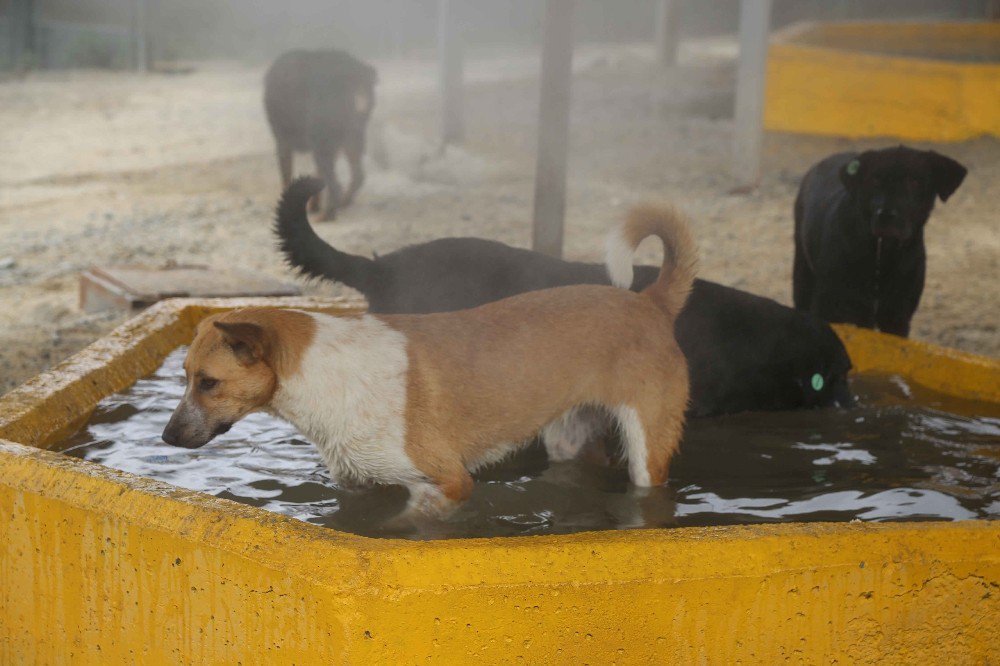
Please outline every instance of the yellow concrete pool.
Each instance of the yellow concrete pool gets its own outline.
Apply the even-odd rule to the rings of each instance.
[[[814,524],[641,530],[550,536],[417,542],[350,535],[74,459],[44,449],[83,422],[100,400],[154,370],[171,350],[191,340],[195,324],[210,312],[242,305],[245,301],[173,301],[160,303],[84,351],[0,399],[0,579],[0,663],[413,663],[430,659],[447,663],[731,663],[735,662],[990,663],[1000,659],[1000,524],[991,522]],[[859,369],[891,372],[952,395],[1000,403],[1000,362],[847,327],[837,327]],[[300,299],[279,302],[337,313],[359,312],[359,303]]]
[[[868,22],[800,24],[781,31],[772,40],[768,55],[765,127],[772,130],[851,137],[889,137],[917,141],[959,141],[983,135],[1000,136],[1000,22],[914,23],[890,23]]]

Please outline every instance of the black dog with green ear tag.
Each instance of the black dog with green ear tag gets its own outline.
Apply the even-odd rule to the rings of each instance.
[[[830,322],[844,322],[907,337],[924,285],[926,258],[923,229],[938,197],[945,202],[961,184],[968,170],[956,161],[933,151],[921,151],[901,146],[887,149],[832,155],[812,167],[803,178],[795,204],[795,253],[793,275],[793,296],[796,309],[809,311]]]

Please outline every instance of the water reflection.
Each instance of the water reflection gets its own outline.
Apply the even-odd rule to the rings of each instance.
[[[588,530],[791,521],[906,520],[1000,518],[1000,419],[996,406],[952,399],[907,384],[898,377],[859,377],[852,383],[861,405],[853,410],[745,414],[690,422],[667,487],[643,490],[628,485],[626,471],[585,461],[550,464],[536,445],[478,475],[472,497],[448,522],[429,522],[405,533],[390,532],[383,523],[406,503],[406,490],[394,487],[340,488],[332,483],[316,450],[285,423],[262,414],[251,416],[201,450],[174,449],[160,442],[160,434],[183,391],[181,366],[184,350],[177,350],[154,375],[101,403],[87,427],[63,445],[67,453],[116,468],[337,529],[369,535],[438,538],[564,533]]]

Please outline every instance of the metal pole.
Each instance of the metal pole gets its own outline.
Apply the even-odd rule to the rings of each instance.
[[[147,0],[133,0],[132,7],[132,22],[131,29],[132,33],[133,65],[136,71],[147,72],[149,67],[147,44]]]
[[[656,22],[656,38],[657,60],[663,67],[671,67],[676,66],[679,43],[680,29],[680,0],[659,0],[657,7]]]
[[[771,7],[771,0],[741,0],[739,35],[740,50],[737,71],[733,152],[733,176],[737,181],[738,186],[754,186],[758,183],[760,174],[766,63]]]
[[[440,68],[440,83],[442,104],[441,117],[441,144],[442,148],[451,143],[461,142],[464,138],[463,95],[463,50],[462,39],[455,12],[461,3],[448,0],[439,0],[439,28],[438,33]]]
[[[557,257],[562,255],[566,192],[566,176],[573,45],[573,20],[574,0],[546,0],[542,52],[539,124],[535,183],[532,249]]]
[[[393,49],[392,56],[396,58],[402,58],[405,52],[404,43],[404,24],[402,19],[407,14],[404,12],[405,0],[397,0],[396,4],[394,8],[397,16],[400,20],[392,21],[393,41]]]
[[[35,23],[34,0],[12,0],[10,8],[10,53],[12,64],[15,68],[30,66],[29,59],[33,56],[36,49],[36,44],[34,24]]]

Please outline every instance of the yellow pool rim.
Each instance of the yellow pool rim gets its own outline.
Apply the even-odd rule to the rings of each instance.
[[[963,62],[923,57],[884,55],[842,45],[864,41],[911,40],[929,44],[1000,40],[1000,22],[844,22],[798,24],[777,32],[769,43],[764,124],[770,130],[859,138],[888,137],[911,141],[954,142],[985,135],[1000,136],[1000,62]]]
[[[197,321],[209,313],[248,302],[176,300],[158,305],[0,400],[0,455],[0,663],[413,663],[429,659],[446,663],[689,663],[778,662],[910,663],[919,660],[989,663],[1000,660],[1000,526],[992,522],[807,524],[642,530],[551,536],[418,542],[372,539],[346,534],[78,460],[42,448],[85,419],[100,399],[154,370],[175,346],[188,342]],[[998,362],[848,327],[836,327],[861,369],[893,372],[936,389],[997,401]],[[286,298],[285,304],[347,314],[361,311],[360,303]],[[943,364],[960,374],[983,378],[956,382],[950,373],[928,370]]]

